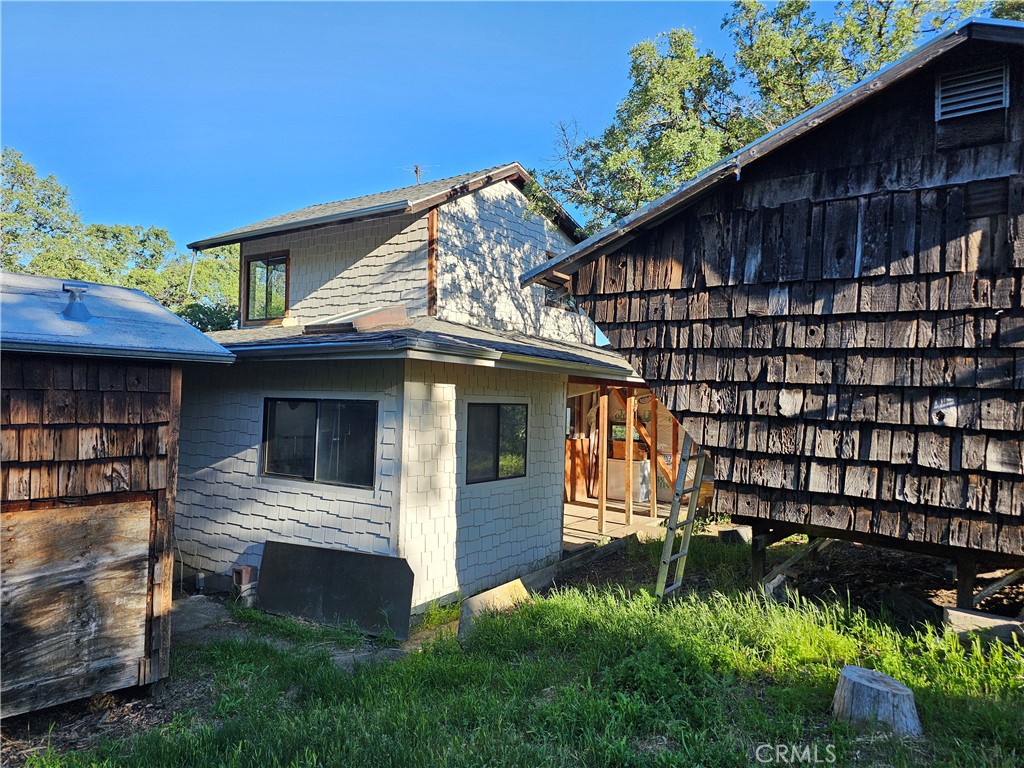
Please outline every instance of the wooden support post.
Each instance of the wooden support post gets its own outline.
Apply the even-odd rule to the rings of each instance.
[[[672,464],[672,482],[674,487],[675,478],[678,473],[680,461],[679,446],[679,422],[674,418],[672,428],[672,454],[671,458]]]
[[[598,426],[598,460],[597,477],[598,509],[598,527],[599,533],[605,533],[605,520],[607,501],[608,440],[608,387],[602,386],[599,393]]]
[[[624,454],[625,458],[624,499],[624,506],[625,522],[627,526],[632,524],[633,502],[634,441],[636,404],[635,392],[634,388],[627,388],[626,397],[626,434]]]
[[[651,405],[651,415],[650,428],[651,444],[649,448],[649,454],[650,464],[649,468],[650,482],[650,518],[656,518],[658,513],[657,493],[658,485],[658,464],[657,460],[659,456],[658,447],[658,399],[652,396]]]
[[[973,556],[965,555],[957,558],[957,607],[963,609],[974,609],[974,600],[973,602],[976,571],[976,562]]]

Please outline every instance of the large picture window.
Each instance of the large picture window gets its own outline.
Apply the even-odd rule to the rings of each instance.
[[[526,476],[527,432],[527,406],[515,404],[468,404],[467,451],[467,483],[474,483]]]
[[[374,484],[377,410],[377,401],[290,399],[267,398],[265,402],[263,471],[264,475],[292,478],[360,488],[372,488]]]
[[[245,301],[245,321],[262,322],[284,318],[287,309],[288,293],[288,254],[275,254],[251,259],[246,262],[245,269],[246,294]]]

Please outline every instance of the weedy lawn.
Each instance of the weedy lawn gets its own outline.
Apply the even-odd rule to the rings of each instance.
[[[643,589],[563,590],[509,614],[485,618],[463,647],[449,634],[400,660],[346,671],[335,668],[322,644],[300,642],[290,651],[258,640],[175,648],[173,674],[208,676],[214,680],[215,696],[208,712],[181,711],[171,725],[107,744],[92,753],[38,754],[28,762],[35,766],[395,766],[748,766],[778,755],[773,745],[794,745],[802,749],[786,755],[818,759],[818,765],[967,766],[974,768],[1018,768],[1024,764],[1024,647],[963,645],[953,636],[924,631],[908,636],[842,603],[788,606],[765,602],[744,591],[746,549],[695,540],[689,569],[703,574],[703,589],[662,607]],[[853,662],[897,676],[914,690],[927,737],[911,742],[856,734],[830,720],[830,702],[840,667]],[[274,620],[262,626],[301,640],[301,633]],[[657,544],[633,549],[632,557],[656,559]]]

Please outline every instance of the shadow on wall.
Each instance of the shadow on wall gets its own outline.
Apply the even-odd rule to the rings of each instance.
[[[478,195],[467,196],[440,212],[439,237],[441,244],[437,278],[441,319],[474,323],[491,328],[593,344],[594,332],[590,320],[576,312],[545,305],[545,290],[537,285],[521,289],[518,281],[522,273],[547,260],[547,246],[558,236],[547,230],[548,225],[534,218],[509,192],[499,200],[488,199],[489,206],[482,205]],[[544,245],[530,239],[544,237]],[[558,243],[558,250],[564,250],[566,244]]]

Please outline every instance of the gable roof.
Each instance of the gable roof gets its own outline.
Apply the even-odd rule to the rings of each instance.
[[[5,352],[27,352],[156,360],[231,363],[234,355],[139,290],[46,277],[4,273],[0,275],[0,344]],[[64,286],[85,290],[70,317],[64,314],[70,297]]]
[[[211,237],[188,244],[188,248],[198,250],[311,227],[322,226],[349,220],[400,214],[414,214],[501,181],[510,181],[522,186],[534,180],[518,162],[512,163],[410,186],[334,202],[314,205],[273,217]],[[580,228],[573,218],[552,200],[554,213],[553,220],[574,242],[580,241],[577,233]]]
[[[703,193],[716,187],[729,178],[739,178],[742,168],[812,131],[943,56],[956,47],[972,39],[999,43],[1024,44],[1024,22],[985,19],[965,21],[881,69],[872,75],[752,142],[731,155],[709,166],[688,182],[620,219],[561,255],[525,273],[520,279],[523,286],[538,283],[555,287],[564,286],[563,275],[575,272],[586,262],[618,248],[638,236],[642,230],[661,221]]]
[[[302,326],[265,326],[210,333],[210,337],[229,348],[240,358],[249,357],[295,359],[356,359],[443,356],[466,364],[544,370],[630,382],[641,382],[627,361],[614,350],[579,343],[546,339],[521,333],[483,328],[423,316],[412,319],[408,325],[360,332],[352,331],[304,333]]]

